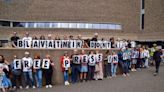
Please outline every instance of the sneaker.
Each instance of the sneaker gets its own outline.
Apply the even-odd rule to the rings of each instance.
[[[69,85],[70,83],[67,81],[65,81],[65,85]]]
[[[29,86],[26,86],[26,89],[29,89]]]
[[[52,85],[48,85],[50,89],[51,87],[52,89]]]
[[[46,89],[47,88],[50,86],[46,85]]]
[[[33,87],[33,89],[37,87],[33,86],[32,89]]]
[[[23,87],[21,86],[18,87],[21,89],[23,89]]]
[[[126,74],[124,72],[123,76],[126,77]]]
[[[130,76],[128,72],[126,75],[129,76]]]

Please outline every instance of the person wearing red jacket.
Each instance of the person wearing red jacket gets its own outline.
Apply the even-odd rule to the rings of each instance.
[[[69,71],[68,71],[70,67],[70,62],[71,64],[70,60],[70,56],[69,58],[68,53],[67,51],[63,53],[65,54],[61,57],[61,61],[59,62],[61,62],[61,66],[64,77],[64,83],[65,85],[69,85],[69,81],[68,83],[69,77]]]

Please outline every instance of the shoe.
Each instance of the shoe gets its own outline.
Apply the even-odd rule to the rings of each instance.
[[[65,81],[65,85],[69,85],[70,83],[67,81]]]
[[[47,88],[50,86],[46,85],[46,89]]]
[[[157,76],[157,73],[154,73],[154,76]]]
[[[26,86],[26,89],[29,89],[29,86]]]
[[[23,89],[23,87],[21,86],[18,87],[21,89]]]
[[[52,85],[49,85],[49,88],[52,88]]]
[[[128,72],[126,75],[129,76],[130,76]]]
[[[33,87],[33,89],[37,87],[33,86],[32,89]]]
[[[126,77],[126,74],[124,72],[123,76]]]

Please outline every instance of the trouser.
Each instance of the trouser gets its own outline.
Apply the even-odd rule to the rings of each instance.
[[[89,66],[88,77],[89,80],[93,80],[94,78],[95,66]]]
[[[25,81],[25,85],[27,86],[31,84],[33,87],[34,85],[34,81],[32,71],[27,71],[29,72],[23,72]]]
[[[74,83],[78,81],[79,73],[80,75],[81,65],[79,64],[73,64],[72,67],[72,83]]]
[[[97,79],[103,79],[103,73],[102,62],[100,62],[98,63],[99,67],[99,71],[95,73],[94,78]]]
[[[12,85],[13,87],[19,85],[17,86],[22,86],[22,75],[21,74],[19,75],[13,74],[12,83]],[[17,82],[18,82],[18,83],[17,84]]]
[[[155,64],[156,68],[155,66],[156,70],[156,71],[154,72],[159,73],[160,62],[162,61],[159,60],[155,60]]]
[[[128,73],[129,73],[128,65],[127,61],[128,62],[127,60],[123,60],[123,62],[121,64],[123,71],[123,73],[127,74]]]
[[[68,81],[69,76],[68,71],[69,70],[66,70],[62,73],[64,73],[64,82],[67,81]]]
[[[112,76],[116,76],[117,64],[111,63],[111,70]]]
[[[40,69],[36,70],[35,77],[37,85],[37,87],[40,87],[38,88],[42,87],[42,71],[43,70]]]
[[[112,76],[111,71],[111,63],[108,63],[107,68],[107,76]]]
[[[145,67],[149,67],[149,59],[147,57],[145,60]]]
[[[45,78],[46,82],[46,85],[52,85],[52,80],[53,70],[45,70],[44,74],[46,79]]]

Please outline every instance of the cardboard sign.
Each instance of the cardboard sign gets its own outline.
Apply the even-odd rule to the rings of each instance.
[[[35,48],[40,48],[40,44],[39,40],[33,40],[32,43],[32,47]]]
[[[31,40],[24,40],[24,48],[31,48]]]
[[[33,64],[33,68],[36,69],[40,69],[41,67],[41,59],[34,59],[33,62],[34,60]]]
[[[90,41],[90,48],[97,48],[106,49],[110,49],[111,47],[111,42],[109,41]]]
[[[108,55],[108,63],[111,63],[113,59],[112,56],[113,55]]]
[[[88,56],[89,64],[90,65],[95,65],[96,61],[96,56],[97,55],[93,54]]]
[[[42,66],[43,69],[49,69],[50,65],[50,59],[43,59]]]
[[[17,43],[17,47],[20,48],[24,48],[24,41],[22,40],[18,40]]]
[[[55,43],[55,48],[61,48],[62,46],[61,45],[61,41],[60,40],[56,40]]]
[[[65,65],[63,65],[66,70],[68,70],[68,69],[70,66],[70,59],[66,58],[65,57],[64,62],[63,64]]]
[[[45,40],[39,40],[40,46],[40,48],[46,48],[47,46],[47,41]]]
[[[113,60],[113,63],[118,63],[118,55],[114,55],[112,56]]]
[[[128,58],[128,54],[127,53],[123,53],[123,60],[127,60]]]
[[[24,59],[22,60],[23,64],[23,69],[30,69],[32,66],[31,62],[27,59]]]
[[[80,64],[80,55],[73,55],[73,63],[76,64]]]
[[[103,59],[103,54],[96,54],[96,62],[101,62]]]
[[[21,65],[22,67],[21,63],[21,59],[14,59],[13,63],[14,67],[14,69],[21,69],[22,68]]]
[[[47,40],[47,48],[52,48],[50,49],[54,48],[54,41],[52,40]]]
[[[81,62],[84,63],[88,63],[88,55],[86,54],[87,55],[82,55],[81,58]]]

